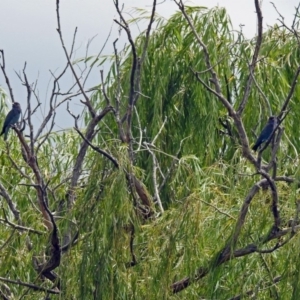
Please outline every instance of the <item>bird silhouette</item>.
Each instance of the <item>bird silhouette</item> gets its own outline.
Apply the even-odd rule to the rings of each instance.
[[[21,108],[19,103],[18,102],[14,102],[11,110],[7,115],[4,122],[1,134],[0,135],[0,136],[4,134],[4,139],[6,142],[7,138],[8,132],[11,126],[18,122],[19,119],[21,114]]]
[[[259,146],[268,140],[271,136],[273,132],[277,125],[277,117],[275,116],[270,116],[266,125],[263,129],[258,138],[255,144],[252,148],[255,152],[259,147]]]

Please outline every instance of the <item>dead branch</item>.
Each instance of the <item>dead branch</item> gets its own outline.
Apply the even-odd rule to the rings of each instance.
[[[154,188],[155,194],[155,198],[157,202],[161,212],[162,214],[164,211],[164,210],[160,197],[158,188],[157,177],[156,173],[158,168],[158,162],[155,154],[150,148],[148,145],[148,143],[144,142],[144,144],[146,147],[146,148],[152,157],[153,167],[152,177]]]
[[[241,116],[245,108],[248,101],[251,89],[253,82],[254,75],[253,75],[257,64],[259,52],[262,44],[263,35],[262,37],[263,29],[263,23],[262,25],[263,18],[259,0],[255,0],[255,5],[257,17],[257,36],[255,48],[251,63],[249,67],[249,73],[247,81],[243,98],[241,102],[237,111],[238,115]]]
[[[114,165],[117,168],[119,168],[119,165],[116,159],[110,154],[96,146],[95,146],[87,139],[86,138],[79,129],[78,126],[77,122],[77,118],[74,119],[75,123],[75,127],[74,128],[76,131],[87,144],[94,150],[110,160]]]
[[[14,229],[20,230],[21,231],[25,231],[33,233],[40,235],[44,234],[44,232],[27,227],[16,224],[13,223],[9,221],[6,214],[4,209],[3,208],[4,219],[1,219],[0,217],[0,222],[7,224]]]
[[[11,198],[7,191],[1,183],[0,184],[0,194],[6,201],[10,209],[13,214],[16,221],[19,222],[20,220],[20,212],[16,207],[16,205]]]
[[[10,96],[13,103],[15,102],[15,100],[12,87],[10,83],[10,81],[7,75],[5,68],[5,61],[4,50],[2,49],[0,49],[0,53],[2,57],[2,63],[0,63],[0,67],[4,76],[6,84],[9,90]]]
[[[19,280],[12,280],[7,278],[1,277],[0,276],[0,281],[1,281],[18,285],[24,286],[37,291],[44,291],[51,294],[59,294],[60,292],[56,290],[50,289],[45,288],[31,283],[27,283]]]
[[[253,295],[258,293],[259,291],[264,290],[270,288],[275,284],[281,281],[282,280],[282,276],[276,276],[278,277],[273,277],[275,278],[271,281],[263,283],[263,285],[263,287],[250,290],[244,293],[233,297],[228,300],[239,300],[244,299],[245,296],[253,296]],[[258,284],[258,285],[262,285],[262,284]]]
[[[32,153],[24,137],[20,131],[15,128],[15,130],[18,136],[22,148],[27,159],[25,161],[32,170],[34,174],[35,178],[35,188],[37,192],[38,197],[38,201],[40,209],[43,215],[45,224],[50,231],[52,231],[53,225],[50,219],[49,213],[47,212],[48,206],[48,199],[47,195],[46,186],[45,184],[38,165],[37,158],[34,153]]]
[[[85,100],[86,101],[82,101],[88,108],[90,113],[92,117],[92,119],[95,115],[96,114],[94,109],[91,104],[88,96],[85,91],[75,70],[71,61],[64,42],[62,34],[60,19],[60,12],[59,8],[60,2],[59,0],[56,0],[56,6],[57,26],[58,24],[57,32],[58,32],[62,47],[64,52],[70,68],[78,86]]]
[[[242,248],[235,250],[227,251],[221,250],[215,257],[211,259],[209,263],[209,267],[202,267],[198,268],[196,275],[193,277],[187,277],[181,280],[174,283],[170,287],[173,293],[177,293],[181,291],[189,286],[194,282],[199,280],[204,277],[210,272],[211,272],[217,267],[231,260],[236,258],[241,257],[257,252],[259,252],[259,247],[255,244],[250,244]],[[259,245],[262,240],[264,245],[275,239],[278,239],[292,232],[293,228],[289,226],[289,228],[277,231],[272,231],[265,237],[261,237],[259,240]],[[300,225],[295,226],[295,230],[300,231]],[[274,252],[277,248],[273,250]]]
[[[70,208],[72,207],[75,200],[75,188],[77,185],[81,172],[83,162],[89,145],[86,141],[87,141],[91,142],[95,135],[95,128],[98,124],[106,115],[108,113],[113,110],[111,106],[107,106],[97,115],[96,115],[92,118],[87,126],[87,127],[83,142],[81,143],[79,152],[78,153],[74,166],[70,185],[67,195],[68,195],[68,207]],[[68,105],[67,111],[72,115],[75,120],[78,119],[78,116],[75,116],[70,110]]]

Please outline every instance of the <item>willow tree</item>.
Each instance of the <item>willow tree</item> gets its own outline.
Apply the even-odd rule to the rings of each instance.
[[[91,90],[85,87],[86,78],[76,69],[71,52],[65,46],[57,0],[58,33],[66,59],[66,65],[61,75],[54,78],[48,113],[39,128],[32,128],[31,117],[35,112],[30,95],[35,91],[28,81],[25,70],[21,78],[27,90],[27,112],[23,124],[29,124],[30,134],[24,137],[22,126],[15,129],[18,138],[12,137],[11,147],[3,147],[0,194],[4,200],[1,224],[6,226],[1,232],[1,280],[7,282],[0,289],[8,300],[11,294],[27,296],[31,299],[39,299],[42,292],[63,299],[106,299],[110,298],[157,299],[240,298],[254,293],[261,299],[277,298],[298,299],[298,222],[298,140],[297,133],[299,110],[297,100],[299,89],[296,84],[300,69],[298,61],[299,42],[297,13],[291,28],[283,22],[263,33],[260,3],[256,0],[258,35],[250,40],[234,29],[224,8],[185,7],[181,1],[174,1],[180,10],[167,20],[156,15],[156,0],[148,17],[144,11],[134,21],[147,21],[147,29],[134,40],[129,26],[133,23],[126,20],[118,2],[114,1],[119,18],[116,22],[129,41],[129,47],[119,52],[120,45],[115,41],[111,67],[106,77],[101,70],[101,83]],[[83,113],[84,127],[79,127],[79,116],[72,113],[72,101],[68,105],[68,111],[74,118],[74,130],[61,133],[52,132],[56,110],[62,103],[79,94],[86,108]],[[280,121],[270,140],[255,155],[250,147],[270,115],[276,115]],[[59,81],[69,67],[77,85],[70,95],[60,90]],[[84,63],[92,61],[91,68],[104,59],[88,57]],[[18,199],[19,218],[16,214],[14,199]],[[6,77],[4,57],[0,68]],[[13,101],[13,94],[8,80],[8,90]]]

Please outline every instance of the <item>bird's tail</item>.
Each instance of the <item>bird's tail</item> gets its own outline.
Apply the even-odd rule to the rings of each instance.
[[[254,151],[258,151],[257,150],[259,146],[259,144],[255,144],[252,148]]]
[[[1,137],[4,133],[4,141],[8,140],[7,139],[8,131],[9,130],[3,129],[0,135]]]

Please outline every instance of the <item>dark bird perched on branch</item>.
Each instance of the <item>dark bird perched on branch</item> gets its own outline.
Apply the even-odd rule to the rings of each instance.
[[[7,138],[8,132],[11,126],[18,122],[19,119],[21,114],[21,108],[19,103],[18,102],[14,102],[11,110],[7,115],[5,119],[1,134],[0,135],[0,136],[4,134],[4,140],[8,139]]]
[[[277,117],[275,116],[271,116],[270,118],[269,116],[268,122],[262,131],[257,140],[255,144],[252,148],[255,152],[257,150],[259,146],[268,140],[271,136],[274,129],[276,128],[277,124]]]

